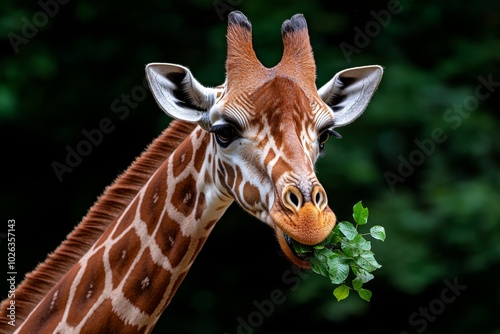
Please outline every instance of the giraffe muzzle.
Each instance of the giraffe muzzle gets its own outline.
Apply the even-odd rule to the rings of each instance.
[[[298,187],[294,185],[289,185],[283,190],[280,203],[274,203],[271,213],[271,217],[275,223],[277,236],[280,246],[285,254],[292,262],[300,267],[306,268],[310,266],[307,258],[296,253],[291,240],[307,245],[315,245],[321,243],[329,234],[335,225],[336,219],[335,215],[329,207],[325,190],[321,185],[317,185],[313,186],[310,192],[303,191]]]

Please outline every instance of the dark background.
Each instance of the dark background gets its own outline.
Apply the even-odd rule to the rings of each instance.
[[[374,293],[370,304],[354,295],[339,303],[332,297],[333,286],[324,278],[312,273],[295,273],[280,252],[272,231],[234,205],[218,224],[170,306],[160,320],[154,333],[229,333],[344,332],[350,329],[388,333],[500,333],[498,314],[500,303],[500,172],[499,106],[500,82],[500,3],[496,1],[342,1],[311,0],[306,2],[233,0],[201,1],[71,1],[55,6],[56,2],[24,2],[11,0],[0,3],[0,139],[2,150],[1,210],[3,226],[0,233],[6,233],[7,219],[16,219],[17,281],[54,250],[79,221],[101,193],[170,121],[156,106],[150,93],[143,88],[145,64],[152,62],[170,62],[186,65],[203,85],[214,86],[224,81],[227,15],[232,8],[243,11],[253,24],[254,48],[265,66],[274,66],[282,56],[281,23],[296,13],[305,13],[318,68],[318,87],[327,82],[336,72],[348,67],[375,64],[385,66],[384,78],[365,114],[352,125],[339,130],[345,139],[328,141],[327,155],[318,162],[318,176],[328,192],[330,204],[340,220],[349,220],[353,204],[360,200],[370,209],[369,225],[383,225],[388,233],[386,242],[372,242],[377,259],[383,266],[367,286]],[[107,133],[75,167],[58,179],[52,163],[64,163],[68,147],[75,149],[85,138],[84,131],[95,129],[108,118]],[[1,280],[0,298],[7,296],[6,280]],[[1,254],[7,254],[5,236],[0,236]],[[268,302],[276,295],[282,296],[274,303]]]

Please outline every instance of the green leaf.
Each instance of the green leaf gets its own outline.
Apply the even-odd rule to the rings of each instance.
[[[362,204],[362,201],[360,201],[354,205],[353,210],[353,217],[355,221],[358,225],[363,225],[367,223],[369,213],[368,208],[364,208]]]
[[[359,257],[355,258],[355,263],[361,267],[362,268],[369,272],[371,272],[381,267],[381,265],[376,261],[372,252],[363,252]]]
[[[326,263],[327,259],[330,254],[325,253],[330,250],[328,249],[322,249],[320,250],[315,250],[314,255],[314,259],[321,263]]]
[[[339,231],[338,228],[338,224],[337,224],[333,231],[330,234],[325,240],[322,244],[323,244],[329,247],[333,246],[341,242],[341,241],[343,237]]]
[[[350,289],[344,284],[341,285],[334,289],[333,293],[334,295],[337,299],[337,301],[340,301],[347,298],[349,294]]]
[[[300,254],[310,253],[312,250],[310,246],[304,245],[298,242],[294,241],[292,241],[295,251]]]
[[[377,269],[381,268],[382,267],[376,260],[373,252],[369,251],[370,252],[366,252],[362,254],[361,253],[361,257],[368,261],[370,264],[371,265]]]
[[[371,291],[370,291],[366,289],[362,288],[358,290],[357,290],[360,297],[365,300],[369,302],[371,298],[372,294]]]
[[[346,255],[350,257],[355,257],[360,255],[363,250],[362,250],[358,247],[358,243],[353,240],[349,241],[343,241],[341,242],[341,246],[342,250],[345,254]]]
[[[350,265],[350,266],[355,276],[357,276],[360,280],[361,278],[362,283],[366,283],[374,278],[373,274],[360,267],[354,263]]]
[[[384,241],[386,237],[385,228],[379,225],[376,225],[370,228],[370,233],[372,237],[379,240]]]
[[[310,259],[311,268],[313,271],[314,272],[320,275],[327,277],[329,277],[329,270],[325,262],[321,260],[317,260],[316,253],[314,257]]]
[[[358,234],[352,241],[353,245],[359,249],[360,251],[361,252],[366,251],[370,251],[371,249],[371,242],[366,240],[364,237]]]
[[[324,240],[322,244],[327,245],[334,245],[340,242],[341,241],[341,237],[339,233],[338,227],[338,223],[336,226],[326,239]]]
[[[342,233],[348,240],[352,240],[358,235],[358,231],[356,229],[350,222],[341,222],[338,224],[338,228]]]
[[[358,290],[362,288],[363,283],[361,279],[362,278],[356,277],[352,282],[352,283],[354,290],[358,291]]]
[[[338,255],[332,250],[328,248],[324,247],[323,248],[315,250],[315,256],[318,255],[324,257],[323,261],[326,263],[328,259],[334,257]]]
[[[314,251],[314,255],[310,260],[311,265],[311,269],[316,273],[322,275],[326,277],[329,277],[328,259],[333,253],[332,251],[326,248],[322,248],[324,249],[316,250]]]
[[[330,257],[328,262],[328,266],[329,270],[328,269],[330,281],[334,284],[340,284],[344,282],[347,278],[349,273],[349,264],[345,260],[345,256],[337,255],[339,256]]]

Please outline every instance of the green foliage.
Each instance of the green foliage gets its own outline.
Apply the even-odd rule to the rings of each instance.
[[[325,241],[318,245],[312,246],[306,246],[294,241],[293,243],[296,252],[310,257],[311,269],[316,273],[329,278],[332,284],[340,285],[332,292],[338,301],[348,298],[350,287],[345,284],[351,269],[355,277],[352,281],[352,288],[357,291],[360,297],[366,301],[370,301],[372,293],[362,286],[375,277],[371,273],[382,266],[377,262],[371,249],[371,243],[364,238],[364,234],[360,234],[357,229],[358,226],[367,224],[369,211],[364,207],[360,201],[353,206],[353,216],[356,226],[347,221],[339,222],[332,231]],[[384,241],[386,236],[385,229],[381,226],[375,226],[370,229],[370,234],[373,238]]]

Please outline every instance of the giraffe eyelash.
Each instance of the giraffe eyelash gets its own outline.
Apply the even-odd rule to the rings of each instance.
[[[214,125],[209,131],[214,134],[218,145],[224,148],[228,147],[233,141],[241,137],[237,129],[233,125],[229,124],[223,124],[219,125]]]
[[[329,131],[331,135],[332,135],[337,139],[341,139],[343,138],[341,134],[336,131],[332,129],[327,130]]]
[[[318,141],[320,157],[324,156],[324,151],[326,140],[327,142],[331,135],[338,139],[340,139],[343,137],[336,131],[332,129],[334,128],[327,128],[326,130],[322,131],[318,137]]]

